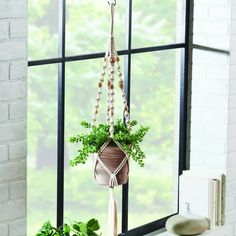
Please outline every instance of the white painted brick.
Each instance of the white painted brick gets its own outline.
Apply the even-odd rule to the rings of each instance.
[[[9,198],[9,189],[8,184],[4,184],[0,185],[0,202],[3,202],[8,200]]]
[[[0,145],[0,163],[7,160],[8,158],[8,150],[6,145]]]
[[[229,35],[222,35],[224,36],[218,35],[208,35],[207,38],[207,42],[206,46],[208,46],[221,49],[228,50],[229,50],[230,46],[230,44]]]
[[[227,165],[231,168],[235,168],[236,166],[236,152],[234,153],[235,152],[228,154],[227,159]]]
[[[234,181],[235,182],[231,182],[227,181],[226,184],[226,196],[235,196],[236,186],[236,182]],[[227,177],[227,174],[226,175]]]
[[[229,84],[229,94],[231,95],[235,95],[236,93],[236,81],[231,81]]]
[[[12,62],[10,66],[10,79],[14,79],[25,78],[27,75],[27,61],[15,61],[17,62]]]
[[[27,110],[27,106],[26,102],[17,102],[19,103],[14,103],[10,104],[10,119],[13,119],[26,118]]]
[[[231,17],[232,19],[236,19],[235,13],[236,11],[236,3],[233,2],[231,6]]]
[[[15,122],[17,123],[12,123],[4,125],[0,125],[0,142],[14,140],[25,139],[26,137],[26,122]]]
[[[219,139],[226,140],[227,136],[227,125],[225,124],[218,124],[210,123],[208,124],[207,124],[205,128],[206,138],[211,139],[216,138],[214,139]]]
[[[229,109],[235,109],[236,107],[236,95],[233,95],[229,96]]]
[[[20,201],[8,202],[4,204],[0,205],[0,222],[2,221],[6,221],[11,219],[23,217],[26,215],[26,205],[25,200],[18,200]]]
[[[225,210],[227,211],[231,210],[235,208],[235,197],[233,196],[228,196],[230,197],[226,197],[225,202]]]
[[[192,121],[195,121],[205,123],[226,123],[227,121],[227,116],[226,112],[223,111],[225,110],[214,108],[211,109],[207,108],[194,108],[194,107],[191,109]]]
[[[218,23],[213,20],[210,23],[209,19],[208,21],[200,21],[195,20],[194,23],[194,33],[198,34],[199,33],[213,34],[224,35],[229,33],[229,24],[228,24],[225,22],[218,22]]]
[[[6,104],[0,104],[0,122],[8,120],[8,105]]]
[[[225,155],[226,145],[224,141],[224,140],[211,139],[207,138],[193,138],[192,136],[191,143],[191,151],[201,152],[205,152],[205,156],[209,156],[209,154],[214,155]]]
[[[9,224],[9,236],[21,236],[25,235],[26,223],[26,218],[25,218],[18,220]]]
[[[231,37],[235,35],[233,34],[236,34],[236,20],[231,20]],[[235,13],[234,12],[234,14],[235,14]]]
[[[227,66],[229,58],[228,55],[212,52],[204,51],[195,49],[194,51],[193,49],[193,62],[194,64],[203,66],[207,68],[210,66],[213,67],[215,67],[215,65],[218,65],[222,67],[223,70],[225,66]]]
[[[205,162],[204,164],[206,168],[207,166],[209,170],[214,170],[220,173],[223,173],[224,169],[225,171],[226,166],[225,157],[223,156],[219,157],[221,156],[205,156]]]
[[[9,38],[9,22],[5,21],[1,22],[0,20],[0,40],[4,40]]]
[[[232,36],[231,37],[230,44],[230,48],[231,50],[235,50],[236,48],[236,44],[235,46],[236,42],[236,35]]]
[[[0,62],[0,81],[8,80],[9,78],[9,67],[8,63],[4,63]]]
[[[206,105],[206,96],[205,98],[204,94],[196,94],[195,92],[194,96],[192,96],[191,104],[192,106],[198,108],[207,106]]]
[[[200,6],[207,6],[205,5],[209,6],[213,6],[211,5],[216,6],[224,6],[228,4],[229,4],[229,0],[197,0],[196,2],[195,0],[195,5]]]
[[[227,107],[227,96],[224,95],[226,94],[217,94],[211,95],[213,94],[208,94],[206,97],[206,107],[209,108],[221,108],[226,109]]]
[[[217,80],[215,79],[226,80],[226,82],[229,78],[229,66],[228,64],[225,66],[221,66],[215,67],[217,66],[211,66],[206,68],[206,78],[210,79],[214,79]]]
[[[25,141],[22,141],[18,142],[9,144],[9,159],[16,159],[24,157],[26,157],[27,153],[27,142]]]
[[[10,0],[12,1],[5,0],[1,0],[0,3],[0,19],[3,18],[10,18],[23,17],[27,17],[27,1],[23,0]]]
[[[19,179],[24,179],[26,175],[26,161],[24,160],[23,160],[16,162],[12,163],[8,163],[0,165],[0,183],[3,183],[9,181],[13,181]]]
[[[194,11],[194,18],[200,19],[203,18],[207,18],[209,16],[208,11],[208,7],[204,6],[198,6],[200,7],[195,6]]]
[[[208,69],[202,66],[200,66],[196,64],[194,64],[192,68],[192,75],[189,76],[191,76],[195,79],[202,78],[206,78],[206,69]]]
[[[26,181],[24,180],[22,181],[18,181],[10,183],[10,199],[14,199],[21,198],[26,196]]]
[[[1,53],[0,56],[0,60],[4,60],[19,59],[26,58],[26,42],[23,40],[16,40],[12,41],[6,42],[0,44],[0,49]]]
[[[228,113],[228,124],[231,125],[236,123],[236,110],[230,110]]]
[[[25,98],[26,96],[26,82],[24,81],[18,81],[20,82],[8,83],[1,83],[0,86],[0,92],[1,90],[0,97],[0,101],[6,101],[21,98]]]
[[[3,236],[8,236],[8,226],[6,225],[0,225],[0,235]],[[1,214],[1,213],[0,212],[0,214]]]
[[[230,18],[230,9],[231,11],[230,7],[221,7],[223,6],[219,7],[220,6],[215,7],[213,4],[212,7],[209,8],[209,17],[212,18],[214,19],[212,20],[219,20],[224,19],[229,20]]]
[[[233,81],[231,80],[236,80],[236,62],[234,63],[235,65],[231,65],[230,68],[230,80]],[[231,62],[232,64],[232,61]]]
[[[18,19],[20,20],[15,20],[10,22],[10,37],[13,38],[23,37],[27,37],[27,20],[25,19]]]
[[[226,224],[230,224],[234,223],[234,222],[236,218],[236,209],[232,209],[234,210],[228,211],[226,212],[225,217]]]
[[[236,139],[231,139],[229,140],[228,141],[228,146],[227,144],[228,148],[228,154],[233,153],[231,152],[236,152],[236,147],[235,142],[236,144]]]
[[[209,96],[215,96],[217,94],[225,94],[226,96],[227,88],[227,84],[225,80],[215,80],[207,79],[205,84],[206,88],[205,89],[207,94],[209,94]],[[212,94],[213,93],[215,94]]]
[[[193,42],[196,44],[203,45],[207,45],[208,41],[207,35],[205,33],[204,35],[200,34],[194,34],[193,37]]]
[[[229,125],[228,128],[228,139],[231,139],[236,138],[236,124],[232,125]]]
[[[231,49],[231,51],[229,52],[231,52],[230,56],[230,60],[232,64],[235,64],[236,62],[236,49]]]

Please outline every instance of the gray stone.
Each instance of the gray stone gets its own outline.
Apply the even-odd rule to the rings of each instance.
[[[196,235],[201,234],[206,231],[209,227],[209,223],[207,219],[205,218],[189,218],[185,216],[180,215],[176,215],[168,219],[166,223],[166,230],[177,235],[186,235],[184,236],[191,235]]]

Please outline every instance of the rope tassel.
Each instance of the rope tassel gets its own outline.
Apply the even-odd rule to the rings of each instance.
[[[114,195],[114,188],[109,188],[110,192],[109,209],[109,219],[108,232],[108,236],[117,236],[117,207]]]

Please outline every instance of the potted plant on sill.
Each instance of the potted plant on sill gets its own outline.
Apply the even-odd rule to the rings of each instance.
[[[49,221],[43,224],[42,228],[40,229],[36,235],[37,236],[97,236],[102,235],[97,233],[97,232],[100,228],[98,221],[96,219],[92,219],[85,223],[83,222],[77,222],[75,221],[71,226],[67,224],[65,224],[59,228],[53,227]]]

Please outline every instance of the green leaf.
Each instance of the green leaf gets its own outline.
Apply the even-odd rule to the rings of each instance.
[[[92,231],[96,231],[100,229],[100,226],[97,220],[96,219],[92,219],[88,221],[87,224],[87,229]]]

